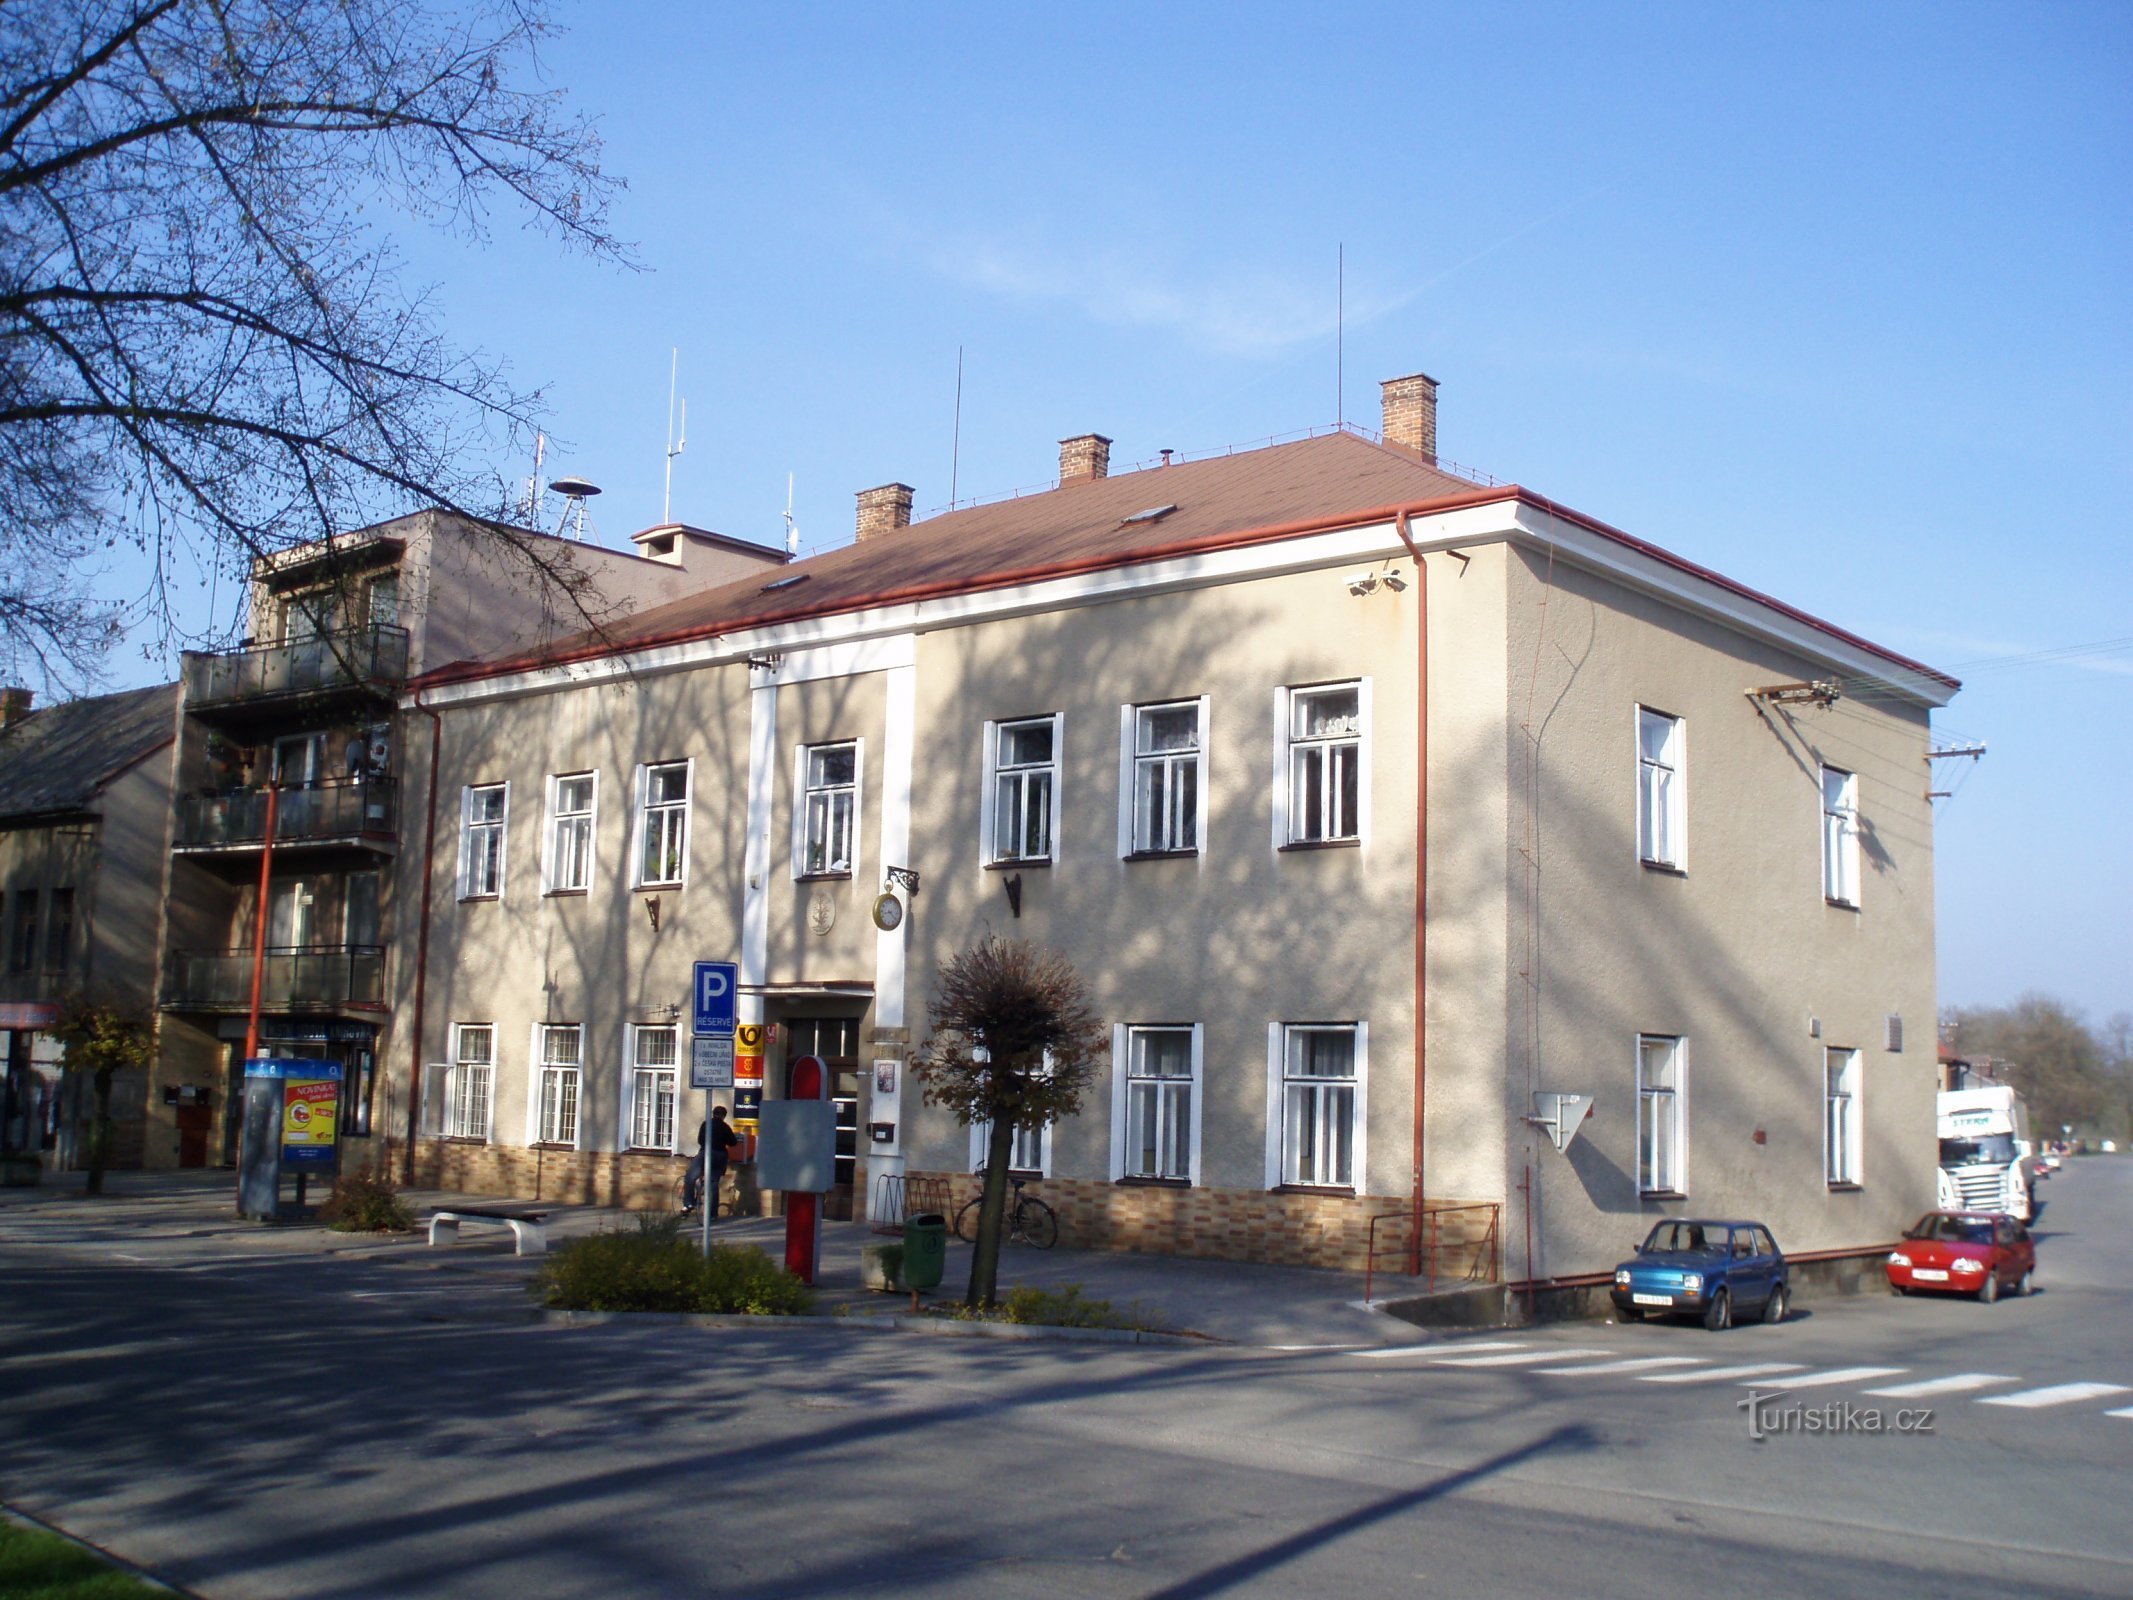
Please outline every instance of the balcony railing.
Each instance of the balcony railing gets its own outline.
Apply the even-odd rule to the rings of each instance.
[[[188,654],[183,664],[188,703],[200,707],[302,695],[369,685],[397,685],[407,677],[410,635],[404,627],[378,626],[220,654]]]
[[[275,834],[276,845],[350,839],[389,843],[397,837],[398,784],[394,778],[375,776],[331,781],[310,787],[280,789],[276,803]],[[243,789],[212,795],[181,796],[175,842],[178,849],[257,848],[265,841],[268,795],[265,789]]]
[[[340,945],[266,949],[261,967],[261,1007],[267,1011],[340,1006],[374,1006],[383,1004],[385,950],[379,945]],[[242,950],[222,952],[175,952],[163,1001],[169,1007],[219,1010],[248,1008],[252,991],[253,951]]]

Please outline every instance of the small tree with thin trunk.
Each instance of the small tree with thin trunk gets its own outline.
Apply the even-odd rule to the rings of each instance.
[[[1017,1129],[1042,1127],[1079,1111],[1104,1045],[1104,1027],[1091,1008],[1080,975],[1062,954],[1025,942],[988,935],[943,965],[931,1001],[932,1032],[913,1061],[927,1103],[950,1109],[964,1126],[990,1123],[980,1218],[966,1305],[989,1308],[996,1298],[998,1261],[1013,1140]]]
[[[62,1002],[59,1019],[49,1031],[64,1044],[66,1070],[89,1075],[95,1104],[86,1142],[87,1193],[101,1194],[111,1143],[110,1103],[114,1078],[119,1071],[149,1065],[152,1048],[152,1028],[146,1014],[125,1005],[74,996]]]

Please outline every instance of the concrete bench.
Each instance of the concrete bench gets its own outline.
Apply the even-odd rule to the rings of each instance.
[[[515,1254],[522,1256],[545,1254],[546,1249],[545,1212],[527,1212],[482,1208],[460,1208],[451,1210],[440,1210],[432,1214],[429,1225],[429,1244],[456,1243],[461,1223],[502,1225],[511,1228],[515,1243]]]

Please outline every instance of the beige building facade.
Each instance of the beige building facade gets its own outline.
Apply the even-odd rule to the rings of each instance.
[[[402,781],[442,818],[435,846],[396,857],[397,924],[379,1061],[396,1166],[424,1182],[544,1197],[666,1204],[708,1104],[688,1083],[690,966],[737,960],[743,1022],[769,1025],[762,1094],[777,1097],[798,1054],[826,1060],[843,1136],[833,1214],[894,1215],[916,1195],[967,1196],[978,1139],[922,1100],[910,1070],[940,963],[988,931],[1061,949],[1086,977],[1113,1049],[1082,1112],[1015,1145],[1072,1244],[1351,1268],[1401,1255],[1419,1198],[1446,1271],[1543,1282],[1602,1271],[1661,1216],[1756,1216],[1794,1253],[1863,1249],[1889,1238],[1933,1196],[1934,986],[1928,719],[1954,682],[1516,487],[1474,485],[1435,465],[1435,384],[1388,384],[1385,440],[1347,433],[1112,476],[1101,435],[1065,441],[1056,490],[912,523],[904,485],[866,493],[854,546],[642,612],[609,636],[421,677],[401,704],[427,735],[407,741]],[[1546,1125],[1563,1095],[1591,1109],[1561,1149]],[[890,928],[872,914],[887,891],[905,914]]]

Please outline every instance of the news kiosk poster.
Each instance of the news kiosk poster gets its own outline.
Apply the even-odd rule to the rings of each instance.
[[[247,1075],[280,1079],[282,1113],[281,1126],[282,1163],[285,1168],[329,1167],[334,1163],[342,1069],[341,1063],[306,1059],[254,1060],[247,1063]]]

